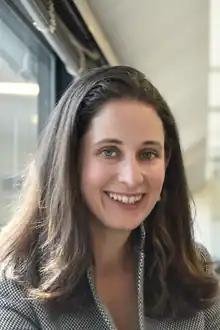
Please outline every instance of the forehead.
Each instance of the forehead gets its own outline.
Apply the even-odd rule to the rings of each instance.
[[[153,106],[145,104],[139,101],[131,100],[114,100],[116,101],[111,101],[104,105],[93,119],[88,133],[93,142],[96,142],[101,139],[106,138],[116,138],[124,142],[136,142],[144,140],[157,140],[164,144],[164,134],[163,125]]]

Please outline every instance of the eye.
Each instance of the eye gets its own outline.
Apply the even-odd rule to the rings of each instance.
[[[110,148],[104,148],[101,152],[101,156],[105,158],[113,158],[117,157],[118,153],[118,151],[116,149],[111,147],[112,148],[108,147]]]
[[[157,155],[156,152],[149,151],[145,151],[141,153],[141,158],[145,160],[145,159],[148,160],[154,159]]]

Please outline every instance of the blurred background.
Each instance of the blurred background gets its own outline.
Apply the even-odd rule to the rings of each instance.
[[[35,149],[38,137],[50,113],[60,96],[71,80],[84,70],[106,64],[127,64],[140,69],[158,88],[169,104],[178,122],[188,180],[195,203],[196,209],[194,213],[196,239],[207,247],[215,261],[220,261],[220,0],[156,0],[152,1],[144,0],[129,1],[125,0],[59,0],[0,0],[0,227],[10,219],[14,203],[18,197],[24,169]]]

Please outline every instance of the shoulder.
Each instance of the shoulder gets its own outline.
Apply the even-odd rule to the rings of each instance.
[[[205,323],[206,326],[205,329],[210,330],[219,330],[220,328],[220,296],[216,297],[215,301],[213,301],[213,305],[211,307],[204,311],[204,315]]]
[[[7,303],[11,304],[13,303],[14,307],[17,303],[19,306],[22,302],[22,305],[25,305],[26,307],[30,305],[28,301],[27,296],[24,289],[15,282],[6,278],[2,275],[0,277],[0,296],[1,306],[2,306],[4,302],[9,302]]]
[[[220,294],[218,294],[213,300],[213,302],[212,306],[204,311],[205,325],[206,325],[205,329],[209,330],[213,329],[214,330],[220,329]],[[199,259],[200,259],[204,267],[205,271],[211,275],[215,276],[215,273],[211,256],[207,249],[201,244],[196,243],[196,247],[197,251]]]
[[[210,274],[214,274],[213,262],[210,254],[205,246],[200,243],[196,243],[195,246],[197,255],[204,268],[205,271]]]
[[[0,330],[5,330],[12,329],[12,324],[15,325],[16,323],[16,328],[23,329],[28,329],[35,330],[39,329],[39,319],[35,308],[31,301],[27,296],[25,291],[23,288],[13,281],[5,278],[4,276],[0,275]]]

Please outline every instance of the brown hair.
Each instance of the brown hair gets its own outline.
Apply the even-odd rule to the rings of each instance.
[[[165,153],[169,160],[161,199],[145,222],[147,237],[145,245],[145,277],[144,286],[145,314],[154,318],[165,317],[182,317],[192,315],[196,310],[208,307],[216,294],[218,285],[215,278],[205,273],[197,255],[193,235],[193,224],[191,215],[189,195],[184,168],[177,127],[168,106],[156,88],[138,71],[129,67],[117,66],[96,69],[89,72],[71,84],[52,113],[51,117],[43,133],[37,154],[31,166],[24,188],[23,200],[14,218],[3,230],[0,237],[0,260],[5,276],[16,281],[27,289],[30,296],[45,302],[64,304],[72,296],[75,302],[82,300],[82,290],[78,290],[86,281],[86,272],[92,260],[92,252],[82,198],[80,192],[78,159],[82,137],[88,129],[92,119],[103,104],[112,99],[134,99],[152,105],[163,123],[165,135]]]

